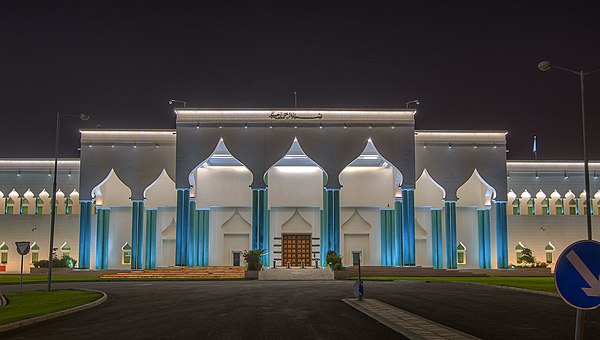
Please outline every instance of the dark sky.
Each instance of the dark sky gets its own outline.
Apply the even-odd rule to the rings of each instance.
[[[175,117],[166,101],[171,98],[186,100],[189,107],[280,107],[293,105],[293,90],[299,91],[299,107],[357,108],[362,107],[404,107],[404,103],[415,98],[422,102],[415,120],[417,129],[508,129],[509,159],[532,159],[532,137],[537,133],[539,159],[581,159],[581,123],[578,76],[557,70],[542,73],[535,67],[542,59],[575,69],[593,70],[600,68],[600,7],[583,1],[484,1],[359,1],[233,2],[135,1],[11,1],[0,4],[0,112],[3,142],[0,157],[52,157],[56,112],[86,112],[93,117],[89,122],[63,121],[61,156],[77,157],[78,127],[133,128],[175,128]],[[585,78],[590,157],[600,160],[600,73]]]

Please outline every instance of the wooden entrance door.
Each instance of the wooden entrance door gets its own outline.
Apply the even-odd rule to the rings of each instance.
[[[300,267],[303,259],[306,267],[311,266],[311,253],[312,249],[311,238],[311,234],[283,234],[282,241],[283,241],[282,248],[282,266],[286,267],[289,261],[291,267]]]

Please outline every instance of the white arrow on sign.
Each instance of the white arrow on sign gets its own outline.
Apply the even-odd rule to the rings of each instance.
[[[590,288],[581,287],[587,296],[593,296],[597,297],[600,296],[600,277],[596,278],[594,275],[574,251],[575,250],[571,250],[566,256],[567,258],[583,278],[590,287]]]

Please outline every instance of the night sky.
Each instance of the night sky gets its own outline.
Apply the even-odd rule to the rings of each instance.
[[[299,92],[299,107],[366,108],[403,108],[408,100],[419,99],[421,103],[416,118],[416,129],[508,129],[508,159],[532,159],[532,135],[537,134],[539,159],[582,159],[581,122],[578,76],[557,70],[541,73],[536,66],[541,59],[578,70],[600,70],[600,7],[583,1],[499,1],[492,3],[479,1],[363,1],[358,3],[326,1],[267,2],[141,1],[5,1],[0,7],[0,112],[3,143],[0,149],[0,157],[52,157],[56,112],[86,112],[93,118],[87,123],[65,118],[61,130],[61,157],[78,157],[78,128],[175,128],[175,116],[167,102],[172,98],[188,101],[188,107],[293,107],[293,91]],[[600,159],[600,72],[586,78],[589,153],[592,159]]]

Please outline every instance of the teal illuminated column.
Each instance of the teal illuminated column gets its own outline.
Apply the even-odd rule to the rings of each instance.
[[[209,248],[209,209],[203,209],[201,210],[197,210],[198,230],[198,242],[199,246],[198,253],[198,266],[208,266],[209,264],[208,260],[209,260],[208,254]]]
[[[384,266],[389,266],[393,265],[393,257],[394,253],[393,249],[395,236],[394,227],[394,210],[381,210],[380,213],[381,235],[382,239],[381,244],[381,264]]]
[[[414,266],[416,262],[415,257],[415,233],[414,210],[414,189],[402,189],[402,250],[403,254],[402,258],[404,266]]]
[[[132,201],[132,239],[131,268],[134,269],[143,269],[143,255],[142,253],[143,237],[144,201]]]
[[[90,269],[91,242],[91,230],[92,208],[92,201],[80,201],[80,228],[79,251],[79,268],[86,269]]]
[[[403,234],[402,230],[403,222],[403,203],[401,199],[397,198],[394,202],[393,221],[393,233],[394,237],[393,248],[393,260],[391,265],[398,266],[403,265]]]
[[[324,206],[326,218],[327,246],[327,251],[331,250],[337,252],[335,253],[340,254],[340,212],[339,189],[326,189],[325,191],[326,205]]]
[[[265,240],[269,238],[266,234],[267,226],[267,191],[263,188],[258,189],[252,189],[252,249],[266,249]]]
[[[447,269],[457,269],[457,246],[456,223],[456,202],[446,201],[444,204],[445,215],[446,237],[446,257]]]
[[[490,237],[490,209],[480,209],[477,211],[478,215],[478,227],[479,249],[479,258],[480,268],[485,269],[491,269],[491,260]]]
[[[96,269],[108,269],[108,249],[109,229],[109,225],[110,209],[105,209],[97,208],[96,214],[97,216],[96,248]]]
[[[183,189],[177,189],[177,200],[176,223],[176,255],[175,262],[176,266],[183,266],[187,265],[187,254],[189,223],[189,212],[190,190],[188,187]]]
[[[145,269],[156,269],[156,233],[157,209],[147,209],[146,212],[146,226],[145,249]]]
[[[432,209],[431,211],[432,225],[431,223],[432,245],[432,265],[434,269],[443,269],[443,256],[442,221],[442,211],[439,209]]]
[[[189,240],[188,249],[188,265],[193,266],[208,266],[208,238],[209,216],[209,210],[205,209],[197,210],[195,200],[190,200],[190,226],[188,236]]]
[[[508,246],[507,225],[506,202],[494,202],[496,218],[496,229],[497,251],[497,264],[499,269],[504,269],[508,268]]]
[[[323,266],[325,265],[326,255],[327,254],[329,241],[328,240],[328,234],[327,223],[328,219],[327,214],[328,210],[327,205],[327,191],[324,187],[322,198],[323,198],[322,203],[322,208],[320,212],[320,218],[321,216],[320,225],[320,235],[321,265]]]

